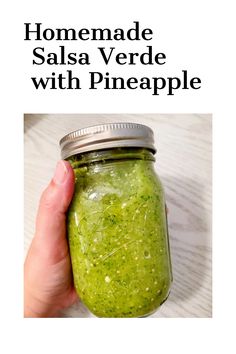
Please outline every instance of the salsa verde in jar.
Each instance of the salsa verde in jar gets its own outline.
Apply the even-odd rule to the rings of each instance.
[[[67,227],[74,282],[77,294],[92,313],[99,317],[142,317],[151,314],[165,301],[169,294],[172,276],[164,194],[160,180],[154,170],[154,156],[155,152],[153,134],[151,129],[143,125],[131,123],[111,123],[82,129],[68,134],[60,142],[63,157],[70,162],[75,174],[75,192],[67,216]]]

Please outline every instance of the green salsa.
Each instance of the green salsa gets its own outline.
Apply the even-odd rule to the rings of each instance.
[[[138,148],[132,149],[119,148],[110,150],[86,153],[74,156],[69,159],[74,170],[76,181],[74,196],[68,214],[68,234],[75,287],[78,295],[92,313],[99,317],[142,317],[154,312],[164,301],[168,297],[171,281],[171,269],[163,190],[159,179],[153,170],[153,154],[145,149]]]

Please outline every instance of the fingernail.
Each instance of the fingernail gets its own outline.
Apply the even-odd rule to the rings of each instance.
[[[58,185],[60,185],[64,183],[66,179],[68,172],[68,170],[66,164],[63,160],[62,160],[57,163],[57,164],[55,172],[53,179],[54,183]]]

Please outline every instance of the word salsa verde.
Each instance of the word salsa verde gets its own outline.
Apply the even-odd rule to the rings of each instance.
[[[69,134],[61,140],[62,156],[70,162],[75,174],[75,192],[67,216],[67,223],[68,235],[75,287],[79,297],[92,313],[99,317],[143,317],[152,313],[165,301],[168,296],[172,279],[164,195],[161,183],[154,170],[154,155],[155,149],[152,144],[153,134],[150,128],[135,123],[114,123],[88,128]],[[71,144],[76,140],[76,150],[72,150]],[[86,138],[89,145],[84,148]]]

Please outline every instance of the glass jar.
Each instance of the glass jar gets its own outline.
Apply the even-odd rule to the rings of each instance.
[[[70,162],[75,174],[75,192],[68,212],[67,225],[69,243],[73,272],[74,284],[79,297],[92,313],[99,317],[142,317],[151,314],[165,301],[169,294],[172,277],[164,195],[161,183],[154,170],[154,156],[153,133],[151,129],[143,125],[130,123],[112,123],[79,130],[69,134],[61,140],[62,157]]]

